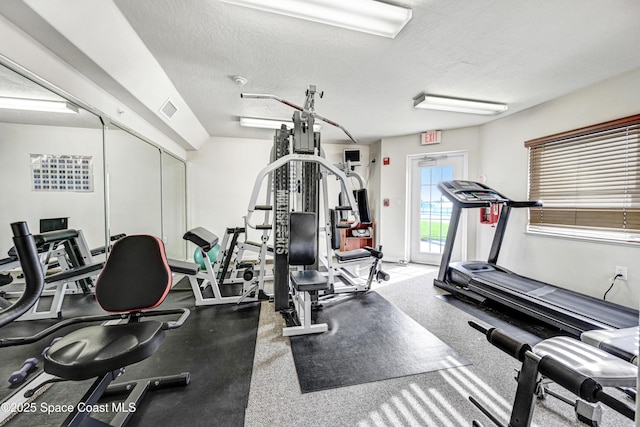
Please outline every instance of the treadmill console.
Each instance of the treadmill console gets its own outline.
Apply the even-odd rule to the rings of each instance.
[[[485,185],[477,182],[471,181],[456,180],[452,181],[444,181],[439,183],[438,187],[446,198],[455,203],[463,205],[480,205],[485,206],[492,203],[504,203],[509,200],[496,191]]]

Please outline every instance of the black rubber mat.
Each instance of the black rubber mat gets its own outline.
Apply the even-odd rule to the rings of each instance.
[[[329,323],[329,331],[319,334],[291,337],[291,345],[300,386],[303,393],[335,388],[417,374],[470,364],[451,348],[374,291],[363,294],[354,295],[340,301],[325,304],[323,309],[316,312],[316,321]]]
[[[160,308],[189,307],[192,313],[181,328],[166,332],[166,339],[156,354],[137,364],[127,367],[125,374],[114,382],[123,382],[144,378],[190,372],[192,381],[186,387],[172,388],[149,392],[135,412],[128,426],[242,426],[249,393],[260,309],[260,303],[234,304],[194,308],[194,298],[188,286],[183,290],[174,288]],[[65,407],[52,405],[74,405],[94,380],[81,382],[68,382],[55,384],[35,401],[35,411],[18,415],[10,421],[10,426],[58,426],[66,417]],[[3,375],[21,365],[23,358],[37,354],[44,344],[0,349]],[[67,296],[62,313],[78,313],[78,307],[84,307],[85,313],[98,311],[92,296],[84,297]],[[40,330],[43,321],[13,323],[0,331],[5,337],[26,329]],[[6,382],[0,385],[0,391],[5,397],[13,391]],[[109,421],[113,413],[96,414],[100,420]],[[45,408],[53,408],[53,413],[47,414]]]

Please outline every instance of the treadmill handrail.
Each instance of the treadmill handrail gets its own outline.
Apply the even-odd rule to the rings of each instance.
[[[453,203],[463,208],[486,207],[491,205],[495,203],[506,203],[510,200],[497,197],[495,199],[489,200],[478,199],[476,200],[467,200],[463,201],[457,198],[452,194],[445,193],[442,194],[449,199]],[[464,190],[459,190],[454,193],[464,193]],[[500,196],[497,193],[496,196]]]
[[[541,201],[519,201],[509,200],[507,203],[508,206],[515,208],[524,208],[535,207],[539,207],[543,206],[543,202]]]

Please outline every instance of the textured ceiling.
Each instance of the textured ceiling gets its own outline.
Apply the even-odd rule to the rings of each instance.
[[[324,92],[324,98],[316,101],[316,112],[341,124],[362,142],[371,142],[384,137],[417,133],[427,130],[464,127],[495,119],[473,115],[416,110],[412,100],[423,92],[509,103],[511,113],[524,109],[640,66],[637,50],[640,45],[640,2],[633,0],[578,0],[506,1],[447,0],[398,1],[413,9],[413,18],[395,39],[388,39],[209,0],[115,0],[117,5],[161,65],[209,133],[216,136],[255,136],[269,138],[272,132],[242,130],[238,124],[238,116],[289,118],[293,111],[273,101],[239,99],[239,92],[271,93],[301,105],[306,87],[311,83]],[[323,125],[323,140],[347,140],[339,130]],[[250,82],[241,88],[229,78],[233,75],[243,75]]]
[[[241,92],[273,94],[300,105],[304,102],[304,90],[313,83],[325,96],[316,100],[316,112],[343,125],[361,142],[370,143],[385,137],[419,133],[426,130],[457,128],[480,124],[530,107],[639,67],[640,25],[640,2],[636,0],[515,0],[511,1],[469,0],[400,0],[395,2],[412,8],[413,18],[395,39],[388,39],[209,0],[113,0],[198,119],[210,135],[270,139],[274,131],[240,128],[239,116],[290,119],[292,110],[274,101],[239,98]],[[509,103],[509,112],[491,117],[413,109],[413,99],[424,92],[454,97],[470,98]],[[56,39],[42,34],[38,39],[56,53],[70,52],[63,38]],[[346,142],[347,138],[340,130],[323,124],[322,137],[324,142]],[[81,56],[66,54],[65,61],[88,73],[90,68]],[[42,31],[43,26],[30,24],[23,18],[22,27],[31,35]],[[238,86],[230,78],[239,74],[249,80],[245,86]],[[11,19],[18,23],[25,14],[16,7]],[[9,0],[14,4],[25,2],[31,4],[50,0]],[[120,99],[131,100],[132,94],[123,92]],[[117,92],[123,88],[113,85],[110,90]],[[143,106],[129,103],[135,111]]]

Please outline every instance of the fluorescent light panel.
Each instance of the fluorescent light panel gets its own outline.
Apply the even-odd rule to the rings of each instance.
[[[489,115],[497,114],[506,111],[509,105],[500,103],[463,99],[436,96],[424,94],[414,101],[414,108],[431,109],[465,113]]]
[[[0,97],[0,108],[4,109],[21,110],[48,112],[69,113],[78,114],[79,112],[78,107],[68,102],[64,101],[43,100],[20,98]]]
[[[283,124],[287,126],[288,130],[293,128],[293,121],[277,120],[257,118],[240,117],[240,125],[244,127],[264,128],[269,129],[280,129]],[[318,124],[314,124],[314,131],[319,132],[322,127]]]
[[[219,0],[223,2],[316,22],[371,34],[389,38],[394,38],[404,27],[412,17],[411,9],[373,0]]]

